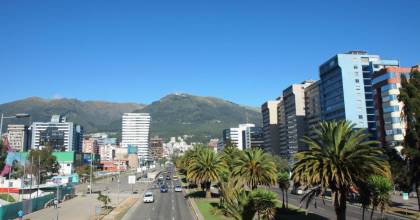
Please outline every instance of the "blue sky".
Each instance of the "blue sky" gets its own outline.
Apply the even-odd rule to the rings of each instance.
[[[150,103],[169,93],[185,92],[197,95],[221,97],[237,103],[255,106],[280,95],[282,90],[292,83],[300,82],[306,79],[318,79],[318,66],[337,53],[355,49],[366,50],[373,54],[378,54],[385,58],[398,58],[402,65],[409,66],[420,63],[420,0],[380,1],[351,0],[317,1],[289,1],[271,0],[257,1],[213,0],[203,1],[199,0],[99,1],[74,0],[70,1],[26,1],[0,0],[0,104],[30,96],[38,96],[46,98],[61,97],[77,98],[83,100],[106,100],[110,101]]]

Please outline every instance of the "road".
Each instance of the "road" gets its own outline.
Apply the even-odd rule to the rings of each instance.
[[[145,220],[193,220],[193,217],[182,192],[175,192],[173,187],[177,184],[181,185],[179,180],[174,181],[171,177],[171,180],[165,180],[165,184],[168,186],[169,190],[167,193],[161,193],[158,187],[150,187],[147,191],[152,191],[154,196],[154,203],[143,203],[143,196],[140,200],[132,209],[123,219],[124,220],[144,219]],[[155,180],[151,186],[158,184],[158,180]]]
[[[316,214],[324,217],[330,219],[335,219],[335,215],[334,208],[331,201],[325,199],[325,206],[321,199],[317,199],[317,205],[316,209],[312,203],[309,207],[309,211]],[[346,211],[346,215],[348,220],[358,220],[362,219],[362,208],[348,204]],[[289,203],[299,207],[302,196],[298,195],[294,195],[289,192]],[[388,214],[384,214],[384,217],[389,220],[405,220],[408,218],[404,218]],[[365,214],[365,219],[370,219],[370,210],[367,210]],[[279,194],[279,198],[281,199],[281,191],[278,189],[271,189]],[[374,219],[380,218],[380,215],[377,211],[374,215]]]

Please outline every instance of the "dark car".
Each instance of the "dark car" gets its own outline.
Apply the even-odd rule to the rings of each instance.
[[[172,178],[170,176],[166,176],[166,180],[170,180]]]
[[[168,187],[166,185],[162,185],[160,188],[160,192],[163,193],[169,192],[168,191]]]

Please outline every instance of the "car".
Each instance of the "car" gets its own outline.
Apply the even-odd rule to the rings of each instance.
[[[160,192],[163,193],[169,192],[168,191],[168,187],[166,185],[162,185],[160,188]]]
[[[299,188],[295,188],[293,189],[292,189],[291,193],[295,195],[303,195],[304,193],[305,192],[301,189]]]
[[[178,176],[176,175],[174,175],[173,178],[174,180],[178,180]]]
[[[174,189],[176,193],[177,192],[182,192],[182,187],[180,185],[176,185]]]
[[[154,198],[153,193],[149,191],[150,192],[146,192],[144,195],[144,198],[143,199],[144,203],[152,203],[154,202]]]
[[[163,180],[163,176],[159,176],[158,179],[159,181]]]
[[[166,176],[166,180],[170,180],[172,178],[170,176]]]

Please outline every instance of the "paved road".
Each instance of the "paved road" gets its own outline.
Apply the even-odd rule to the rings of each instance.
[[[153,187],[149,188],[149,191],[152,191],[154,196],[155,202],[153,203],[143,203],[143,198],[141,197],[140,201],[136,205],[132,207],[133,211],[132,209],[122,220],[132,220],[136,219],[153,220],[193,220],[193,217],[182,192],[175,192],[173,187],[181,182],[172,180],[167,180],[166,183],[168,185],[169,191],[166,193],[160,193],[159,188],[154,189]],[[155,182],[151,185],[157,184],[157,179]]]
[[[317,208],[314,207],[313,202],[309,207],[309,211],[329,219],[335,219],[335,214],[333,206],[331,201],[325,199],[325,206],[321,199],[317,199]],[[346,210],[347,219],[352,220],[358,220],[362,219],[362,208],[348,204]],[[302,196],[296,195],[289,193],[289,203],[299,207],[300,202]],[[383,216],[389,220],[405,220],[408,218],[404,218],[387,214]],[[367,210],[365,214],[365,219],[370,219],[370,210]],[[281,199],[281,191],[278,189],[271,189],[279,194],[279,198]],[[376,212],[373,219],[380,218],[380,214]]]

